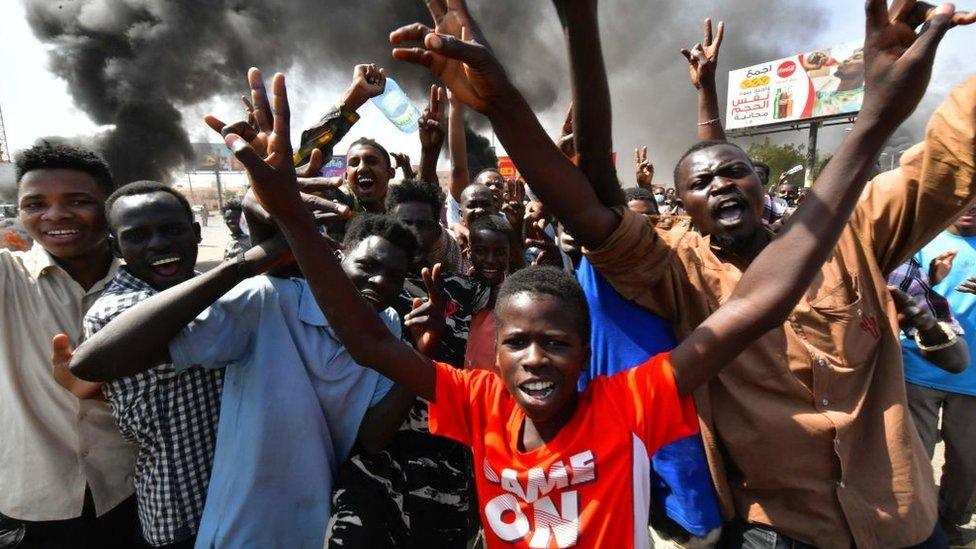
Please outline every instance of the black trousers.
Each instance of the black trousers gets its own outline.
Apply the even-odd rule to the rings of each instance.
[[[82,515],[74,519],[36,522],[18,520],[0,515],[0,549],[41,549],[66,547],[99,549],[109,547],[117,548],[138,547],[146,547],[141,536],[135,496],[130,497],[102,516],[96,518],[94,504],[90,491],[86,490]]]

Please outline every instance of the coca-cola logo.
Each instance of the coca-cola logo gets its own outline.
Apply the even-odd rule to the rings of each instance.
[[[793,75],[796,70],[796,63],[792,61],[784,61],[777,69],[777,73],[780,78],[786,78]]]

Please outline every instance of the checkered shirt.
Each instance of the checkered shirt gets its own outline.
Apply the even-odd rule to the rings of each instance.
[[[138,445],[135,479],[139,516],[145,538],[152,545],[164,545],[182,541],[196,534],[204,506],[213,460],[223,378],[223,371],[194,368],[179,372],[169,363],[138,374],[106,383],[101,390],[111,405],[120,431],[124,438]],[[156,293],[152,287],[129,273],[123,267],[83,319],[86,340],[126,310]]]
[[[917,306],[928,312],[939,321],[946,322],[956,334],[963,335],[963,330],[952,314],[948,301],[939,293],[931,287],[927,272],[914,256],[892,272],[888,277],[888,284],[899,288],[910,296]],[[914,337],[916,329],[912,328],[906,331],[907,336]]]

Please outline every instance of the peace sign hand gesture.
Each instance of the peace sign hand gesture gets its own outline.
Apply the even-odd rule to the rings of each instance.
[[[437,262],[432,269],[424,267],[421,273],[428,295],[427,299],[414,298],[411,311],[405,316],[404,323],[409,330],[417,346],[417,350],[430,358],[434,358],[433,354],[440,342],[446,329],[447,296],[442,287],[441,264]]]
[[[684,48],[679,50],[689,63],[689,79],[696,89],[701,89],[702,85],[714,85],[715,73],[721,44],[723,40],[725,27],[724,21],[719,23],[713,40],[712,23],[711,18],[706,18],[704,22],[704,33],[703,42],[696,44],[690,51]]]
[[[644,189],[651,190],[653,186],[652,183],[655,171],[653,163],[647,159],[647,146],[635,149],[635,158],[636,180],[637,186]]]

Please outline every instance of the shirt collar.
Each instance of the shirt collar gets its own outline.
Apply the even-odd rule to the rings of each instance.
[[[24,265],[33,278],[37,279],[44,275],[59,271],[70,277],[70,275],[55,261],[54,257],[39,244],[35,242],[31,249],[24,256]],[[103,289],[108,283],[114,279],[119,270],[120,264],[119,260],[113,256],[113,258],[106,276],[94,284],[88,293],[99,291]]]

